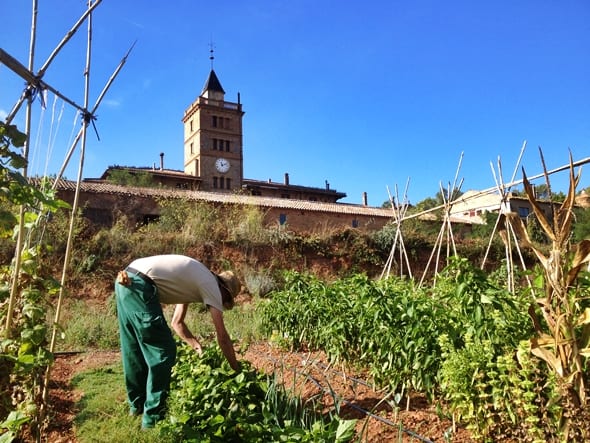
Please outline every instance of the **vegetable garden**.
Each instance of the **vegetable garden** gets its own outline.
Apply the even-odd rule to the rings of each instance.
[[[418,398],[427,399],[451,424],[443,437],[453,442],[458,429],[467,429],[473,441],[584,441],[589,439],[588,366],[590,331],[589,287],[590,239],[572,243],[573,201],[578,180],[571,165],[568,195],[548,219],[536,202],[533,190],[525,175],[524,185],[548,244],[534,243],[520,218],[505,213],[502,223],[539,261],[535,269],[518,271],[511,263],[490,273],[453,253],[434,281],[427,284],[400,275],[375,280],[359,272],[328,281],[303,270],[277,273],[273,291],[257,296],[254,304],[262,338],[286,353],[292,351],[321,352],[326,361],[312,359],[302,372],[276,360],[266,374],[245,361],[241,373],[231,373],[214,345],[201,358],[181,348],[175,372],[168,419],[158,427],[162,438],[171,441],[294,441],[325,442],[370,441],[363,420],[382,418],[383,405],[391,411],[411,410]],[[4,327],[0,352],[2,400],[0,407],[1,441],[42,440],[52,409],[47,401],[55,335],[67,325],[47,322],[48,314],[63,286],[51,277],[50,243],[43,239],[48,216],[64,206],[51,193],[32,186],[15,171],[25,163],[11,148],[22,146],[23,137],[14,127],[1,125],[2,156],[8,166],[2,166],[3,238],[16,231],[18,258],[2,266],[1,314]],[[364,408],[331,389],[339,376],[354,386],[363,385],[382,396],[376,404]],[[381,420],[394,430],[399,440],[432,441],[395,419]],[[318,388],[313,396],[288,379],[301,377]],[[86,258],[77,262],[80,273],[97,265]],[[237,342],[246,356],[250,343],[245,340]],[[315,373],[320,367],[326,380],[322,384]]]

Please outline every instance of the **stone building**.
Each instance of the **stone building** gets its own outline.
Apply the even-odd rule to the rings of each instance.
[[[330,188],[327,182],[324,188],[294,185],[289,182],[289,175],[285,173],[283,183],[243,178],[243,152],[242,119],[244,112],[238,95],[237,102],[225,101],[225,93],[215,72],[211,70],[200,95],[185,111],[182,119],[184,127],[184,171],[165,168],[164,153],[160,153],[160,164],[149,167],[111,166],[98,178],[87,178],[81,184],[79,202],[85,216],[94,222],[103,225],[111,225],[123,212],[132,223],[146,223],[159,217],[158,200],[164,198],[207,202],[217,205],[255,205],[264,211],[266,223],[285,227],[296,232],[307,232],[319,229],[342,228],[357,228],[365,230],[378,230],[393,218],[391,209],[368,207],[365,195],[363,204],[347,204],[337,202],[347,195]],[[138,187],[117,185],[108,179],[119,170],[132,175],[149,175],[154,187]],[[59,180],[56,187],[60,198],[70,203],[74,202],[75,182]]]
[[[347,195],[330,188],[327,182],[324,188],[293,185],[289,182],[289,175],[285,174],[283,183],[243,178],[243,143],[242,120],[244,113],[239,96],[237,102],[225,101],[225,93],[214,70],[211,70],[200,95],[185,111],[182,119],[184,127],[184,171],[168,169],[164,168],[164,153],[160,154],[160,167],[140,167],[110,166],[99,179],[86,179],[94,182],[107,180],[114,170],[124,170],[132,174],[147,173],[151,174],[155,182],[162,187],[224,193],[241,193],[249,195],[334,203]]]
[[[82,181],[79,190],[79,205],[85,217],[95,224],[105,226],[112,226],[121,215],[125,215],[132,226],[147,223],[158,218],[160,214],[160,199],[205,202],[218,206],[230,205],[255,206],[263,211],[265,224],[271,226],[284,227],[292,231],[303,233],[331,229],[355,228],[366,231],[378,230],[387,224],[392,218],[392,210],[365,206],[339,203],[327,203],[295,199],[253,196],[243,194],[161,188],[135,187],[118,185],[103,181]],[[77,182],[60,179],[56,184],[59,198],[71,204],[73,203]]]

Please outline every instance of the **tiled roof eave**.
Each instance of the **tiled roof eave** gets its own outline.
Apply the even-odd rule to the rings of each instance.
[[[183,198],[225,204],[249,204],[269,208],[288,209],[352,215],[359,215],[392,218],[392,209],[387,209],[340,203],[326,203],[311,201],[236,194],[230,194],[201,191],[179,190],[122,186],[108,183],[81,182],[81,192],[111,194],[149,198],[159,197],[164,198]],[[75,192],[76,182],[60,179],[56,189]]]

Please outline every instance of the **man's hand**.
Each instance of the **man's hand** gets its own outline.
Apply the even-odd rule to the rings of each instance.
[[[198,342],[195,338],[194,343],[190,343],[191,347],[196,351],[199,356],[201,356],[203,351],[202,352],[202,348],[199,342]]]

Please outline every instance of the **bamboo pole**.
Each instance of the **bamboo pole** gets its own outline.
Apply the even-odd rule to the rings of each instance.
[[[7,308],[7,314],[5,326],[5,332],[7,336],[11,336],[12,323],[13,319],[13,312],[17,297],[18,285],[22,260],[22,250],[24,242],[24,227],[25,205],[21,203],[19,211],[19,225],[15,250],[14,266],[12,275],[9,302]],[[29,53],[29,71],[33,71],[36,39],[36,28],[38,5],[38,0],[32,0],[32,18]],[[23,153],[24,158],[28,163],[28,155],[30,140],[32,109],[32,96],[28,97],[25,120],[25,132],[26,138]],[[28,174],[28,168],[26,162],[23,171],[23,176],[26,178]]]
[[[108,80],[95,103],[91,111],[89,112],[90,116],[94,116],[104,97],[126,62],[127,59],[135,45],[135,41],[120,62],[115,70]],[[62,176],[80,139],[84,129],[81,127],[70,147],[59,172],[58,173],[51,188],[56,189],[58,181]]]
[[[396,223],[396,229],[393,243],[388,258],[380,276],[380,278],[389,277],[391,269],[391,265],[393,264],[396,251],[399,249],[400,275],[403,275],[403,269],[404,261],[407,267],[409,276],[412,277],[412,273],[403,238],[403,234],[401,230],[401,223]],[[395,185],[395,200],[392,196],[389,187],[386,187],[389,199],[393,212],[393,216],[396,221],[403,219],[408,207],[405,203],[407,200],[407,192],[409,185],[409,177],[406,182],[406,186],[404,192],[403,204],[396,204],[394,201],[400,202],[397,185]]]
[[[77,210],[79,205],[80,185],[82,180],[86,145],[87,135],[87,128],[90,121],[90,114],[84,115],[84,123],[82,126],[82,139],[77,180],[72,210],[64,260],[60,285],[60,289],[57,303],[49,351],[54,352],[57,333],[62,307],[69,264],[72,252],[75,223]],[[88,37],[87,44],[86,65],[84,73],[85,81],[84,108],[88,107],[90,83],[90,74],[92,39],[92,14],[88,14]],[[47,399],[50,370],[50,364],[47,369],[43,395],[44,403]],[[90,8],[92,4],[92,0],[88,0],[88,7]]]
[[[420,281],[419,286],[423,283],[427,272],[434,257],[436,255],[434,266],[434,276],[433,283],[435,287],[443,243],[446,240],[445,244],[446,248],[446,257],[447,263],[450,256],[451,246],[454,255],[457,255],[456,244],[454,240],[454,235],[452,230],[451,215],[451,210],[455,201],[454,197],[461,189],[463,182],[462,178],[457,186],[458,177],[462,162],[463,156],[463,151],[460,156],[456,172],[452,184],[448,182],[446,194],[442,182],[438,184],[443,204],[438,207],[438,209],[444,208],[443,216],[443,220],[431,255],[425,268]]]
[[[33,75],[33,70],[30,66],[28,72],[20,70],[17,72],[14,67],[18,68],[19,62],[0,49],[0,59],[6,64],[5,60],[12,59],[10,68],[26,80],[28,84],[21,96],[5,120],[8,125],[18,112],[24,101],[32,92],[33,85],[36,87],[40,85],[48,86],[40,80],[54,59],[65,45],[71,38],[92,11],[102,0],[95,0],[93,6],[87,10],[68,32],[50,55],[36,75]],[[36,1],[35,2],[34,10],[35,22],[31,28],[36,30],[36,16],[37,12]],[[59,92],[52,91],[61,98],[67,101]]]

